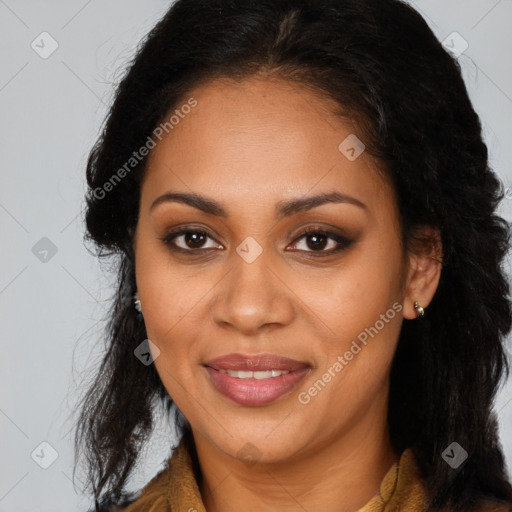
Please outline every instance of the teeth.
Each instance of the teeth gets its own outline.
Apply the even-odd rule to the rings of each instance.
[[[227,374],[233,377],[243,379],[253,378],[258,380],[271,378],[280,376],[288,374],[290,372],[287,370],[278,370],[256,371],[243,371],[225,370],[221,369],[219,373]]]

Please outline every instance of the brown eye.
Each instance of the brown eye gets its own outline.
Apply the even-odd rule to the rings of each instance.
[[[177,232],[168,234],[161,240],[172,249],[187,252],[192,252],[202,250],[212,249],[222,247],[211,238],[207,232],[198,230],[187,230],[181,230]],[[214,243],[209,246],[205,246],[209,239]]]
[[[313,228],[305,231],[302,235],[298,237],[294,243],[294,249],[301,251],[312,253],[319,253],[314,255],[322,256],[335,253],[349,247],[353,242],[345,237],[338,234]]]
[[[187,247],[192,249],[196,249],[201,247],[205,242],[208,236],[203,232],[188,232],[184,235],[184,242]]]
[[[328,237],[322,234],[313,234],[305,236],[306,243],[309,248],[313,250],[324,250],[327,245],[328,245],[329,239]]]

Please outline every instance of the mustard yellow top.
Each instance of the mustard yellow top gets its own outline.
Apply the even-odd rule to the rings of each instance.
[[[206,512],[194,473],[192,459],[186,445],[182,440],[168,461],[166,467],[159,472],[143,489],[141,495],[133,502],[120,510],[124,512]],[[389,470],[382,480],[379,493],[357,512],[425,512],[427,506],[426,491],[423,481],[420,476],[413,453],[410,449],[406,449],[401,455],[399,459]],[[505,511],[509,508],[491,506],[480,509],[487,511]]]

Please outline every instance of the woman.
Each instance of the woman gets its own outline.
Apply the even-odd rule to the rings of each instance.
[[[117,255],[119,284],[108,332],[109,346],[97,378],[84,399],[76,437],[77,452],[85,449],[96,510],[159,511],[305,510],[340,511],[512,510],[512,488],[508,480],[492,407],[499,381],[509,370],[502,343],[512,324],[507,280],[500,266],[510,241],[507,223],[494,213],[504,191],[489,166],[480,121],[471,105],[457,62],[443,48],[416,10],[397,0],[280,0],[276,1],[178,0],[147,38],[120,85],[103,133],[88,159],[87,236],[97,245],[99,257]],[[175,405],[182,440],[164,467],[137,496],[123,488],[153,427],[154,415],[162,406],[168,414]]]

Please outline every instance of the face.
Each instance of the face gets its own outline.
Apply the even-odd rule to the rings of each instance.
[[[311,91],[281,81],[251,79],[244,82],[216,81],[195,89],[189,94],[196,102],[151,152],[141,190],[140,214],[135,240],[136,280],[148,337],[161,350],[154,364],[168,393],[191,424],[194,434],[228,456],[243,458],[251,457],[274,463],[304,456],[337,439],[349,439],[386,414],[389,371],[403,317],[407,271],[394,192],[366,151],[359,154],[356,137],[363,138],[351,122],[334,115],[327,99],[314,95]]]

